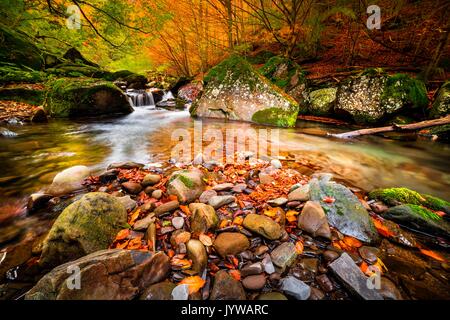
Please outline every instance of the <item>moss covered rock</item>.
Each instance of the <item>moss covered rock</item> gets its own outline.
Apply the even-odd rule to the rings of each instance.
[[[205,186],[203,180],[203,173],[199,170],[194,168],[190,170],[182,170],[174,172],[169,179],[167,186],[167,191],[169,195],[176,195],[180,203],[189,203],[194,201],[201,195],[204,190]]]
[[[14,101],[23,102],[33,105],[41,105],[44,101],[46,90],[39,90],[23,88],[0,88],[0,100],[10,100]]]
[[[47,73],[59,77],[79,77],[102,78],[106,78],[110,77],[111,73],[109,72],[93,66],[75,63],[69,62],[64,62],[66,63],[59,64],[52,68],[45,69]]]
[[[429,114],[431,118],[438,118],[449,114],[450,110],[450,81],[448,81],[444,83],[444,84],[439,90],[436,97]]]
[[[316,90],[309,93],[309,98],[308,113],[313,115],[320,116],[324,116],[329,115],[333,113],[334,105],[335,105],[337,88],[324,88],[322,89]]]
[[[49,89],[45,102],[44,107],[49,114],[54,117],[77,117],[110,114],[124,114],[132,112],[133,110],[126,95],[118,88],[110,82],[93,79],[81,79],[61,78],[48,83]]]
[[[43,244],[43,248],[40,260],[40,264],[46,267],[58,265],[68,261],[76,259],[96,251],[108,248],[114,239],[118,231],[122,229],[127,222],[127,211],[121,202],[114,197],[105,193],[93,192],[85,195],[79,200],[73,203],[66,208],[55,221],[50,231]]]
[[[193,104],[190,110],[192,116],[230,119],[248,121],[264,124],[287,127],[294,126],[298,112],[298,104],[294,99],[272,84],[252,67],[249,63],[239,56],[233,55],[210,70],[204,80],[207,84],[204,92],[201,98]]]
[[[46,80],[47,76],[44,72],[29,69],[19,68],[18,66],[10,64],[2,64],[0,67],[0,85],[15,83],[36,83],[41,82]]]
[[[337,90],[337,97],[335,111],[338,113],[350,115],[356,123],[365,124],[379,123],[401,112],[410,113],[423,109],[427,106],[428,102],[426,87],[423,82],[404,74],[387,75],[383,72],[369,70],[342,83]]]

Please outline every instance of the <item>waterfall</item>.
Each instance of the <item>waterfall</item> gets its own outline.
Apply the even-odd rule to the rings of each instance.
[[[132,103],[133,107],[151,106],[155,106],[154,98],[152,93],[145,90],[139,90],[131,89],[126,91],[126,93],[130,99]]]
[[[168,100],[173,99],[175,98],[172,92],[169,90],[170,91],[165,92],[162,98],[162,101],[164,101]]]

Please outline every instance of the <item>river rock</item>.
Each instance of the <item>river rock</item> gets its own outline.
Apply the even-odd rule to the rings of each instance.
[[[210,199],[215,196],[217,196],[217,192],[214,190],[206,190],[200,195],[199,200],[202,203],[208,203],[209,199]]]
[[[216,238],[213,245],[215,249],[222,257],[226,258],[227,255],[235,255],[242,252],[249,248],[250,243],[246,236],[241,233],[237,232],[221,232]]]
[[[130,182],[126,182],[122,183],[122,187],[126,190],[125,191],[131,194],[137,194],[141,192],[142,191],[142,187],[140,183],[134,182],[128,181]]]
[[[99,175],[99,179],[102,184],[106,184],[115,180],[116,180],[119,172],[119,170],[115,169],[110,169],[112,170],[108,170]]]
[[[209,199],[208,204],[214,208],[215,209],[217,209],[223,206],[231,203],[236,201],[236,197],[228,195],[224,195],[226,196],[214,196]]]
[[[270,255],[273,263],[284,271],[286,267],[290,266],[294,262],[297,257],[297,253],[294,244],[290,242],[284,242],[273,250]]]
[[[131,198],[128,194],[127,196],[117,197],[117,198],[128,211],[132,210],[136,207],[137,203],[135,200],[131,199]]]
[[[214,282],[212,290],[210,297],[210,300],[246,300],[246,295],[241,283],[228,274],[227,270],[220,270],[215,274],[214,278]]]
[[[190,222],[191,220],[191,231],[199,233],[206,233],[208,230],[215,229],[219,222],[219,219],[215,210],[212,206],[201,203],[192,203],[188,206],[191,213]]]
[[[340,254],[335,251],[331,250],[327,250],[322,253],[323,257],[327,262],[331,262],[337,259],[340,255]]]
[[[337,88],[324,88],[309,92],[309,101],[310,103],[308,107],[308,112],[313,115],[320,116],[327,116],[333,113],[333,111],[336,99]]]
[[[263,293],[257,296],[256,300],[289,300],[283,294],[278,292],[273,291],[271,292]]]
[[[242,283],[243,287],[249,290],[258,290],[262,289],[265,285],[266,281],[265,275],[263,274],[259,274],[257,275],[253,275],[245,277],[242,281]]]
[[[44,242],[40,260],[40,264],[44,266],[54,266],[109,247],[116,235],[123,227],[127,222],[127,211],[120,201],[116,198],[105,193],[92,192],[85,195],[79,200],[69,205],[57,218]]]
[[[180,203],[189,203],[194,201],[201,195],[204,190],[203,174],[200,170],[195,168],[190,170],[182,170],[174,172],[169,179],[167,186],[167,191],[169,195],[173,195],[177,196]]]
[[[243,267],[240,271],[242,277],[247,277],[247,276],[260,274],[264,272],[264,266],[259,262],[255,262],[257,263],[250,264]]]
[[[162,204],[155,209],[154,212],[156,216],[160,215],[167,212],[171,212],[179,208],[180,203],[176,200],[173,200]]]
[[[323,291],[328,293],[333,291],[334,290],[334,286],[333,284],[326,274],[323,274],[316,277],[316,281],[319,285],[320,287]]]
[[[288,200],[287,199],[283,197],[281,197],[267,201],[268,204],[272,206],[282,206],[288,202]]]
[[[266,254],[262,260],[262,262],[261,262],[264,268],[264,270],[266,273],[271,275],[275,273],[275,268],[271,258],[269,254]]]
[[[288,201],[308,201],[309,199],[309,188],[310,190],[309,184],[306,184],[297,188],[296,188],[288,194]]]
[[[329,264],[329,267],[343,284],[351,291],[356,295],[361,298],[365,300],[382,300],[381,295],[375,290],[369,289],[367,283],[367,278],[353,260],[347,253],[343,253],[338,259]]]
[[[218,184],[214,186],[212,190],[217,191],[224,191],[232,189],[234,186],[234,184],[232,183],[221,183],[223,184]]]
[[[191,233],[183,230],[177,230],[172,233],[170,240],[172,246],[175,247],[182,243],[187,243],[191,238]]]
[[[151,285],[146,289],[144,291],[141,295],[139,299],[142,300],[172,300],[172,292],[176,286],[177,285],[173,283],[168,281],[165,281]]]
[[[151,192],[151,197],[158,200],[162,197],[163,193],[162,190],[158,189]]]
[[[331,231],[328,222],[327,217],[322,207],[319,202],[312,201],[308,201],[304,206],[301,213],[298,218],[298,227],[303,230],[313,235],[314,237],[319,236],[329,239],[331,238]]]
[[[282,235],[282,229],[280,225],[270,218],[266,216],[261,215],[252,213],[247,215],[244,219],[243,226],[251,231],[256,233],[270,240],[274,240],[279,239]]]
[[[313,178],[310,182],[310,196],[311,200],[319,202],[324,210],[328,219],[329,224],[339,230],[343,234],[354,237],[361,241],[369,243],[378,241],[379,237],[374,225],[367,211],[356,196],[347,188],[340,184],[322,179]],[[332,203],[326,203],[322,200],[326,197],[332,197],[336,200]]]
[[[358,248],[358,251],[360,255],[367,263],[371,264],[375,264],[377,261],[378,257],[377,257],[379,253],[379,249],[375,248],[376,247],[360,246],[362,247]]]
[[[270,162],[271,166],[275,168],[276,169],[281,169],[282,167],[282,162],[281,164],[280,160],[276,159],[272,159]]]
[[[31,195],[30,196],[27,203],[27,208],[30,213],[31,213],[35,211],[44,207],[53,196],[49,194],[43,193],[35,193]]]
[[[184,218],[182,217],[174,217],[171,222],[175,229],[179,229],[183,228],[184,224]]]
[[[189,296],[189,286],[186,284],[178,284],[173,290],[171,294],[172,300],[188,300]]]
[[[149,225],[155,221],[155,215],[153,214],[149,214],[144,218],[136,221],[133,226],[133,230],[137,231],[146,230],[148,229]]]
[[[289,276],[280,280],[281,283],[280,288],[284,293],[298,300],[307,300],[309,297],[311,293],[311,288],[302,281],[297,279],[293,276]]]
[[[130,161],[125,161],[127,162],[121,162],[111,163],[107,168],[107,170],[116,169],[140,169],[144,167],[144,164],[134,162]]]
[[[446,81],[438,91],[435,99],[429,113],[431,118],[438,118],[449,114],[450,112],[450,81]]]
[[[208,258],[206,250],[204,246],[200,241],[195,239],[192,239],[187,242],[187,250],[188,256],[192,261],[192,269],[200,274],[201,274],[206,267]]]
[[[161,178],[160,175],[154,174],[147,174],[143,179],[142,183],[141,183],[143,187],[152,186],[160,182]]]
[[[56,267],[42,278],[25,296],[25,300],[130,300],[134,298],[145,288],[154,283],[160,282],[166,278],[170,270],[169,258],[162,252],[154,254],[140,251],[116,249],[109,249],[95,252],[79,259]],[[72,278],[75,267],[79,267],[81,280],[79,289],[72,289],[68,284],[77,284]]]
[[[80,166],[74,166],[64,170],[55,176],[51,185],[48,190],[48,193],[57,196],[67,194],[84,188],[83,183],[86,178],[90,176],[90,171],[88,167],[79,165]]]
[[[403,298],[399,290],[396,286],[392,281],[385,277],[381,277],[381,280],[380,289],[377,290],[380,295],[386,300],[403,300]]]

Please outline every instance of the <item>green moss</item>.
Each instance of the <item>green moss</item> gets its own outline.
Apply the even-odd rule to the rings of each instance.
[[[435,100],[430,110],[429,109],[429,114],[431,118],[438,118],[446,115],[449,114],[450,110],[450,81],[446,81],[439,90]]]
[[[45,90],[35,90],[23,88],[13,88],[11,89],[0,89],[0,100],[10,100],[14,101],[23,102],[33,105],[39,105],[43,104],[45,96]]]
[[[194,186],[194,185],[193,181],[184,175],[182,175],[182,174],[178,176],[179,180],[182,182],[183,182],[184,185],[189,188],[193,188]]]
[[[405,206],[409,207],[410,208],[412,213],[416,215],[420,216],[427,220],[430,220],[439,221],[443,219],[440,216],[433,212],[421,206],[412,204],[406,204]]]
[[[421,205],[425,200],[418,192],[411,190],[407,188],[389,188],[385,189],[376,189],[369,193],[369,198],[372,199],[380,200],[388,204],[395,204],[395,202],[399,202],[409,204]]]
[[[248,76],[248,83],[252,91],[255,87],[255,82],[252,75],[254,71],[251,65],[243,58],[237,55],[232,55],[211,69],[208,73],[204,78],[204,82],[209,83],[222,83],[226,85],[232,84],[242,77],[243,78]]]
[[[298,110],[287,111],[283,109],[279,108],[268,108],[255,112],[252,117],[252,121],[257,123],[277,126],[284,127],[294,127],[297,119]]]
[[[450,210],[450,203],[446,201],[436,197],[429,195],[423,194],[425,195],[422,195],[425,199],[426,200],[424,204],[427,207],[433,210],[447,212],[447,214]]]
[[[0,84],[21,83],[36,83],[41,82],[46,80],[46,74],[42,72],[29,69],[23,69],[11,64],[4,64],[0,66]]]
[[[247,59],[251,64],[264,64],[271,58],[275,55],[275,54],[269,51],[264,50],[262,51],[261,51],[255,55],[251,56],[248,56]]]
[[[297,74],[303,80],[299,82],[303,82],[305,78],[305,74],[299,65],[293,61],[287,58],[280,56],[275,56],[266,61],[265,65],[260,68],[260,73],[267,78],[273,83],[279,87],[284,89],[288,87],[290,84],[292,77]]]
[[[93,66],[80,64],[70,63],[64,63],[58,65],[53,68],[50,68],[46,70],[47,73],[55,75],[61,77],[78,77],[83,76],[95,78],[110,78],[112,73]]]
[[[415,108],[426,108],[428,104],[427,90],[424,83],[417,79],[412,78],[405,74],[394,74],[396,75],[389,76],[386,82],[381,98],[381,105],[386,107],[394,101],[399,101],[405,104],[409,104]]]

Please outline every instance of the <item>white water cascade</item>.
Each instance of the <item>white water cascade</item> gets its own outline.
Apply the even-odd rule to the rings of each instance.
[[[140,90],[130,89],[126,91],[126,93],[130,99],[133,107],[154,106],[155,106],[154,98],[152,93],[145,90]]]

